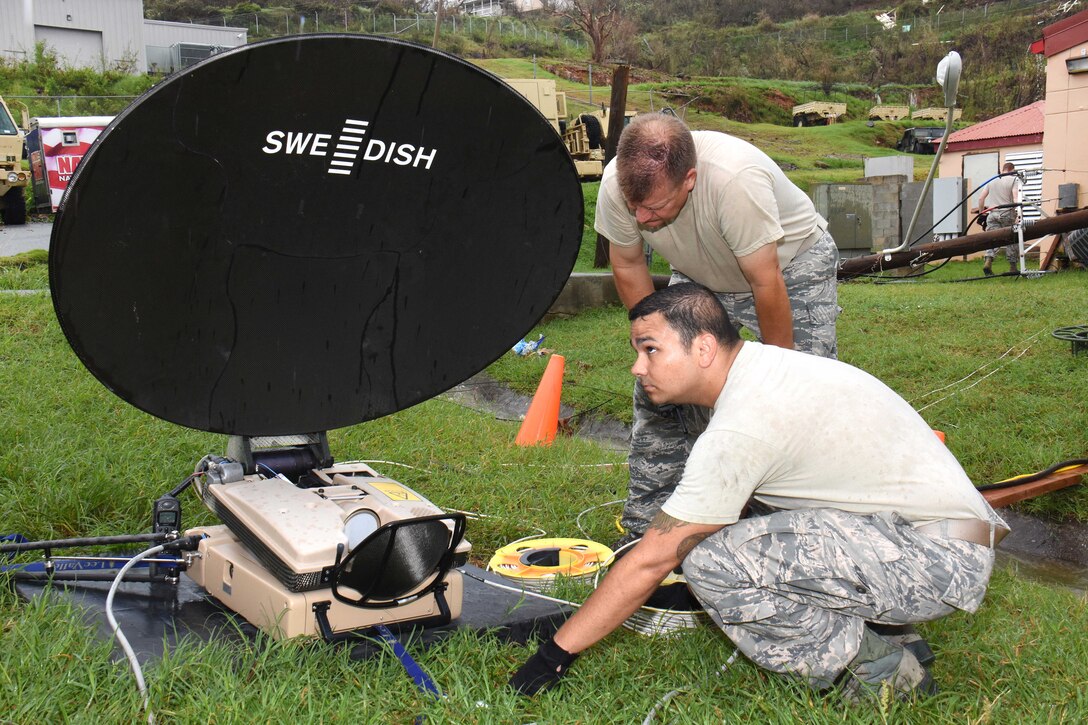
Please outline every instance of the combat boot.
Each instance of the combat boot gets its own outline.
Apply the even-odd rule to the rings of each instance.
[[[893,644],[899,645],[912,652],[921,665],[928,669],[935,660],[936,656],[926,640],[917,632],[913,625],[891,625],[871,623],[866,623],[869,628]]]
[[[883,687],[890,688],[896,697],[901,700],[934,695],[938,691],[934,680],[910,650],[892,643],[866,627],[857,656],[852,660],[839,680],[840,692],[843,699],[853,703],[861,703],[871,699],[879,698]]]

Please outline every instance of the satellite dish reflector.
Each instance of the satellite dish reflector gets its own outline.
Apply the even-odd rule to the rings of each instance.
[[[575,261],[582,233],[582,196],[576,173],[558,135],[536,109],[501,80],[453,56],[409,43],[359,35],[309,35],[262,42],[219,54],[161,82],[117,117],[80,163],[55,222],[49,254],[54,307],[68,341],[87,368],[114,393],[144,411],[177,424],[214,432],[251,436],[320,431],[374,419],[431,398],[487,366],[530,330],[559,294]]]

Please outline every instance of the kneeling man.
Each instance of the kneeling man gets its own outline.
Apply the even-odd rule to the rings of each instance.
[[[714,408],[711,422],[695,443],[679,484],[639,542],[611,570],[595,593],[515,675],[510,684],[527,696],[556,684],[579,653],[606,636],[642,605],[668,573],[682,563],[687,583],[711,617],[749,659],[768,670],[795,676],[819,690],[838,685],[851,700],[887,685],[903,696],[936,691],[926,668],[933,652],[908,625],[940,618],[957,610],[976,611],[983,599],[994,562],[994,546],[1008,529],[974,487],[955,458],[909,404],[875,377],[842,362],[741,340],[715,295],[697,284],[676,284],[646,297],[630,311],[631,341],[638,355],[632,371],[654,403],[696,404]]]

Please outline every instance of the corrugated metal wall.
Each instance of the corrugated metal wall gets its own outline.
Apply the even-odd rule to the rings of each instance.
[[[247,42],[248,29],[243,27],[229,27],[145,20],[143,35],[145,46],[169,47],[178,43],[195,43],[218,46],[228,48],[243,45]]]
[[[143,37],[143,0],[33,0],[27,3],[20,0],[4,0],[0,5],[0,48],[7,57],[32,57],[36,40],[43,40],[56,50],[63,64],[75,67],[114,68],[142,72],[147,68]]]
[[[21,0],[0,0],[0,56],[12,60],[25,60],[33,57],[34,45],[34,38],[33,27],[24,14],[25,3]]]

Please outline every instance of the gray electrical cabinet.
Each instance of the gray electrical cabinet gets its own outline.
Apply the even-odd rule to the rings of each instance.
[[[932,223],[934,227],[933,233],[944,235],[963,235],[966,224],[966,203],[961,203],[965,194],[963,177],[935,178],[932,183]]]
[[[814,202],[817,209],[828,221],[828,230],[836,241],[841,257],[845,258],[867,254],[872,250],[873,242],[872,221],[873,187],[869,185],[845,185],[828,184],[817,186],[814,190]]]

